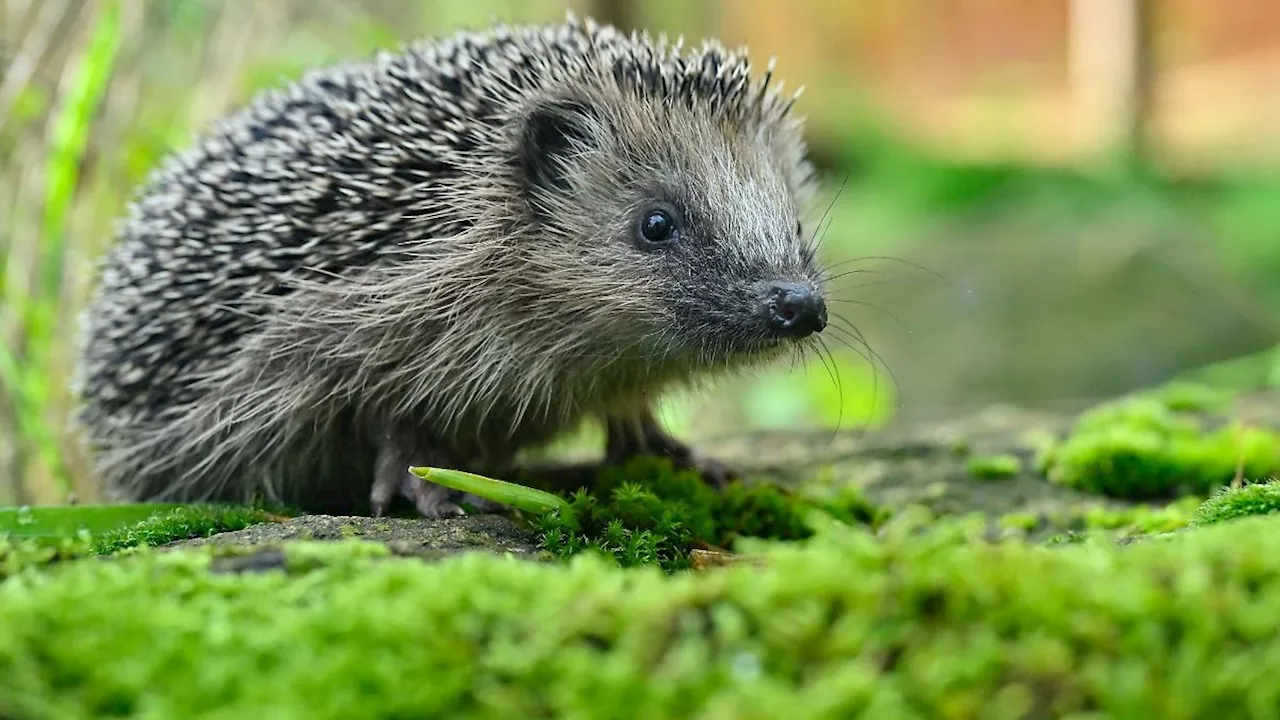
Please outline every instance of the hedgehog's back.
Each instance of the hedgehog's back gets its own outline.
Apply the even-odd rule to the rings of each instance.
[[[494,104],[508,102],[477,90],[512,57],[503,48],[538,34],[526,29],[518,34],[456,35],[361,61],[311,71],[297,82],[261,94],[214,125],[188,149],[168,157],[139,191],[99,269],[95,292],[81,320],[74,423],[89,445],[96,476],[108,487],[129,497],[213,498],[280,470],[279,428],[255,423],[289,404],[289,397],[273,397],[271,406],[213,441],[197,436],[222,419],[228,389],[200,382],[243,365],[243,353],[282,305],[293,308],[316,300],[312,295],[298,296],[297,282],[333,284],[376,266],[404,259],[405,242],[449,237],[467,227],[478,203],[463,201],[470,191],[469,178],[492,176],[490,144],[500,141]],[[314,431],[302,461],[289,463],[287,472],[347,478],[372,462],[354,445],[345,419]],[[340,458],[324,457],[325,445],[345,450]],[[243,457],[262,457],[242,467]]]
[[[410,231],[400,219],[408,215],[441,217],[427,187],[455,180],[459,173],[449,148],[423,130],[412,154],[387,145],[393,129],[374,121],[404,115],[403,79],[395,79],[385,58],[313,71],[297,83],[257,96],[250,104],[219,121],[189,149],[169,157],[140,190],[101,265],[96,290],[84,317],[77,384],[88,418],[155,418],[167,410],[198,400],[188,391],[191,379],[225,365],[281,299],[293,293],[292,279],[327,283],[393,258]],[[418,236],[431,236],[447,221],[412,226]],[[400,134],[405,144],[416,138]],[[406,199],[406,188],[418,190]]]

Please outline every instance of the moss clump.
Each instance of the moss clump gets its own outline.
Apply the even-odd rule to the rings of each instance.
[[[0,584],[0,716],[17,718],[176,717],[668,717],[1261,717],[1280,704],[1280,655],[1274,651],[1274,618],[1280,610],[1280,518],[1255,517],[1204,529],[1167,542],[1122,547],[1086,543],[1047,548],[1014,541],[989,545],[956,536],[945,523],[910,528],[891,521],[878,536],[855,527],[763,551],[763,563],[668,576],[652,568],[624,570],[595,556],[548,564],[476,554],[430,563],[398,557],[342,557],[333,547],[281,572],[211,572],[209,548],[65,563],[55,572],[24,572]],[[285,545],[290,557],[315,544]]]
[[[1280,481],[1273,479],[1264,483],[1247,484],[1235,489],[1223,487],[1198,507],[1192,519],[1192,524],[1198,526],[1208,525],[1246,516],[1271,514],[1280,512]]]
[[[1205,495],[1231,481],[1241,463],[1247,477],[1263,477],[1280,472],[1280,434],[1267,429],[1233,424],[1209,431],[1195,418],[1175,411],[1167,403],[1153,397],[1136,397],[1101,406],[1083,415],[1066,441],[1043,448],[1038,463],[1053,482],[1080,489],[1132,500],[1164,499],[1191,494]]]
[[[136,524],[95,535],[82,532],[67,538],[6,538],[0,534],[0,580],[15,574],[22,568],[62,562],[90,555],[107,555],[129,548],[163,545],[178,540],[208,536],[221,532],[239,530],[254,524],[271,520],[274,516],[262,508],[245,506],[191,505],[159,513]]]
[[[85,556],[92,552],[91,541],[87,538],[70,538],[56,542],[44,540],[6,538],[0,535],[0,582],[24,569],[56,563]]]
[[[808,519],[812,512],[826,512],[843,521],[868,522],[880,516],[861,496],[847,492],[822,501],[804,499],[768,485],[735,483],[721,490],[708,486],[694,470],[675,470],[666,458],[638,457],[622,466],[601,468],[593,491],[581,490],[569,497],[569,511],[547,513],[538,518],[542,547],[563,558],[587,550],[603,551],[625,567],[656,564],[670,571],[688,567],[688,552],[698,543],[729,548],[738,537],[798,540],[812,535]]]
[[[99,554],[109,554],[129,547],[162,545],[178,540],[210,536],[217,533],[239,530],[254,524],[270,521],[272,514],[261,508],[245,506],[191,505],[158,514],[135,525],[101,534],[94,539],[92,550]]]
[[[1231,398],[1230,394],[1220,388],[1202,384],[1182,381],[1173,381],[1148,393],[1147,396],[1163,403],[1170,410],[1184,412],[1221,412],[1229,408]]]
[[[1043,514],[1027,512],[1013,512],[1002,515],[997,519],[997,526],[1001,531],[1025,536],[1037,532],[1055,532],[1050,542],[1061,542],[1068,532],[1076,539],[1097,538],[1110,540],[1141,535],[1161,534],[1185,528],[1190,524],[1193,514],[1200,505],[1200,497],[1189,496],[1164,504],[1138,504],[1120,507],[1097,505]]]
[[[1124,507],[1092,506],[1077,512],[1072,522],[1065,523],[1072,529],[1081,530],[1091,533],[1101,532],[1108,535],[1126,536],[1156,534],[1169,532],[1187,527],[1201,500],[1198,496],[1187,496],[1162,505],[1140,504]]]
[[[1029,512],[1011,512],[1001,515],[998,519],[998,527],[1002,530],[1023,533],[1030,533],[1036,530],[1042,524],[1042,519],[1039,515]]]
[[[997,455],[972,457],[967,464],[967,469],[970,475],[980,480],[1003,480],[1013,478],[1022,471],[1022,462],[1017,456],[1009,454]]]
[[[862,525],[877,527],[890,519],[893,515],[893,510],[887,507],[875,505],[856,487],[848,484],[838,485],[833,493],[821,496],[811,496],[806,492],[806,502],[811,502],[819,509],[837,520],[850,525]]]

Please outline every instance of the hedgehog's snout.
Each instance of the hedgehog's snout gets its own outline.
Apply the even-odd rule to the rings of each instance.
[[[790,282],[765,282],[760,287],[760,311],[774,336],[792,339],[800,339],[823,330],[827,323],[827,310],[822,294],[810,285]]]

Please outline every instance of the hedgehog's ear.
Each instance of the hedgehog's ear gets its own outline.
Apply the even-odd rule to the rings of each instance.
[[[519,163],[527,189],[544,188],[567,189],[568,183],[565,173],[567,159],[570,155],[596,145],[595,128],[599,127],[599,115],[593,107],[583,102],[566,99],[550,99],[538,103],[525,116],[519,146]]]

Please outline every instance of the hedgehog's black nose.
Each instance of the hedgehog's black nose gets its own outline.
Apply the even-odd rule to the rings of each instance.
[[[827,313],[825,303],[822,297],[810,287],[795,283],[772,283],[767,286],[764,299],[764,315],[771,329],[779,336],[798,339],[823,330],[827,323]]]

